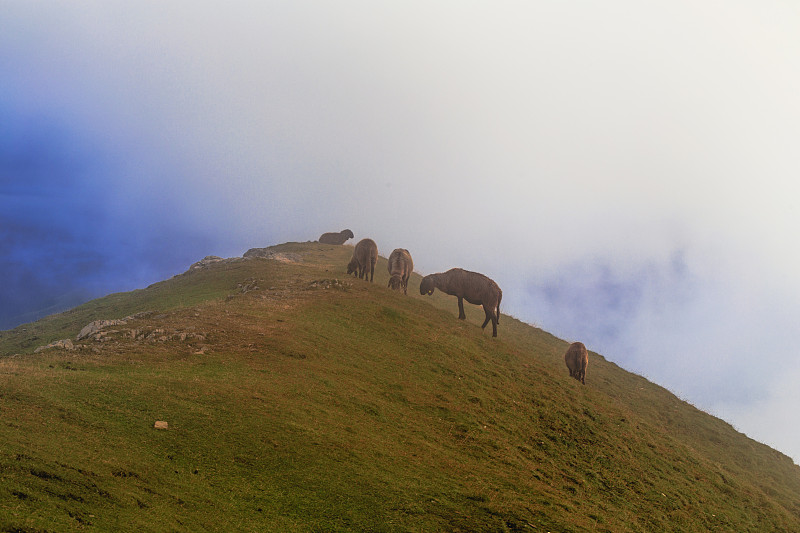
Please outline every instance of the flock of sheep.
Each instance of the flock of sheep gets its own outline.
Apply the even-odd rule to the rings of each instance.
[[[420,284],[420,295],[433,295],[435,288],[458,299],[459,319],[466,319],[463,304],[464,300],[472,304],[482,306],[486,316],[482,329],[491,321],[493,329],[493,337],[497,337],[497,326],[500,316],[499,308],[502,297],[502,291],[495,281],[482,274],[457,268],[453,268],[445,272],[424,276]],[[359,241],[356,245],[351,259],[347,266],[347,273],[372,282],[378,255],[378,247],[374,240],[366,238]],[[413,270],[413,262],[409,250],[397,248],[389,255],[388,270],[390,275],[389,288],[407,293],[408,281]],[[585,385],[585,373],[588,362],[588,351],[580,341],[571,344],[564,356],[570,375]],[[341,245],[354,236],[352,230],[346,229],[337,233],[325,233],[319,237],[319,243]]]

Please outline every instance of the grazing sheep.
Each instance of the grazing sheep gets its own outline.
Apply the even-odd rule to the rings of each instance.
[[[408,281],[413,270],[413,262],[410,254],[407,249],[395,249],[390,255],[388,261],[388,270],[390,277],[388,287],[394,290],[398,290],[402,288],[404,294],[407,294],[407,289]]]
[[[325,233],[320,236],[318,242],[324,244],[331,244],[340,245],[344,244],[347,240],[354,237],[353,231],[346,229],[340,232],[336,233]]]
[[[463,304],[464,299],[473,304],[482,306],[485,312],[486,319],[481,327],[484,328],[491,319],[493,330],[493,337],[497,337],[497,326],[500,316],[499,308],[502,297],[502,291],[494,281],[484,275],[458,268],[454,268],[442,273],[433,274],[423,277],[420,286],[420,295],[433,294],[435,288],[447,294],[458,297],[459,319],[466,319]]]
[[[569,371],[570,376],[575,378],[585,385],[585,374],[588,363],[588,352],[584,344],[580,342],[574,342],[569,347],[565,354],[564,358]]]
[[[367,272],[369,269],[369,277],[368,281],[373,282],[374,268],[377,262],[378,250],[376,243],[371,239],[365,238],[358,242],[355,247],[353,255],[347,267],[347,274],[357,274],[359,279],[366,279]]]

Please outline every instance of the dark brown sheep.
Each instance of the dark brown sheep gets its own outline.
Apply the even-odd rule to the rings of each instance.
[[[564,358],[569,371],[570,376],[575,378],[585,385],[585,374],[588,363],[588,352],[584,344],[580,342],[575,342],[570,345],[565,354]]]
[[[376,243],[372,239],[366,238],[358,242],[355,247],[353,255],[347,267],[347,274],[357,274],[359,279],[365,279],[369,271],[369,276],[368,281],[373,282],[374,268],[377,262],[378,250]]]
[[[402,289],[405,295],[407,290],[408,281],[413,270],[413,262],[410,254],[407,249],[395,249],[390,255],[388,261],[388,270],[390,277],[388,287],[394,290]]]
[[[420,286],[420,295],[433,294],[435,288],[447,294],[458,297],[459,319],[466,319],[463,304],[464,299],[475,305],[482,305],[486,318],[481,328],[485,328],[491,319],[493,328],[493,337],[497,337],[497,326],[500,316],[499,308],[502,297],[502,291],[493,280],[482,274],[468,271],[458,268],[454,268],[442,273],[433,274],[423,277]]]
[[[347,240],[354,237],[353,231],[346,229],[340,232],[336,233],[325,233],[321,235],[318,242],[324,244],[331,244],[340,245],[344,244]]]

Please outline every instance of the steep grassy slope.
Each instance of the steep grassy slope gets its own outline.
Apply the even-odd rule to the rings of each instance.
[[[479,329],[483,312],[469,305],[467,322],[455,320],[456,300],[442,295],[418,296],[419,277],[412,278],[408,297],[386,290],[385,258],[380,261],[374,285],[343,275],[353,248],[291,243],[273,249],[303,256],[301,263],[260,259],[212,265],[131,293],[114,295],[0,335],[0,531],[124,530],[193,531],[800,531],[800,470],[787,457],[734,431],[729,425],[682,402],[667,391],[592,354],[585,387],[568,377],[562,358],[567,343],[504,315],[497,340]],[[50,350],[31,355],[34,347],[74,335],[91,320],[120,318],[144,311],[154,312],[78,342],[77,351]],[[153,429],[155,420],[167,421],[168,430]]]

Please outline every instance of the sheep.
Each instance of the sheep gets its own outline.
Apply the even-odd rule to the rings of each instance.
[[[502,297],[502,291],[494,281],[483,274],[472,272],[458,268],[454,268],[442,273],[433,274],[423,277],[420,286],[420,295],[433,295],[434,289],[438,289],[447,294],[458,297],[459,319],[466,319],[463,306],[464,299],[473,304],[482,306],[485,312],[486,319],[481,327],[485,328],[491,319],[493,328],[493,337],[497,337],[497,327],[500,317],[500,304]]]
[[[402,288],[404,294],[407,294],[407,287],[409,278],[413,270],[413,262],[410,254],[407,249],[395,249],[390,255],[388,261],[388,270],[390,277],[388,287],[394,290],[398,290]]]
[[[331,233],[325,233],[320,236],[318,242],[322,244],[331,244],[340,245],[344,244],[347,240],[354,237],[353,231],[346,229],[338,233],[333,232]]]
[[[584,344],[580,342],[575,342],[570,345],[565,354],[564,358],[569,371],[570,376],[573,377],[585,385],[585,374],[588,363],[588,352]]]
[[[357,275],[359,279],[366,279],[367,273],[369,269],[369,277],[368,281],[373,282],[374,268],[377,262],[378,250],[376,243],[372,239],[366,238],[358,242],[355,247],[353,255],[347,267],[347,274],[352,274]]]

